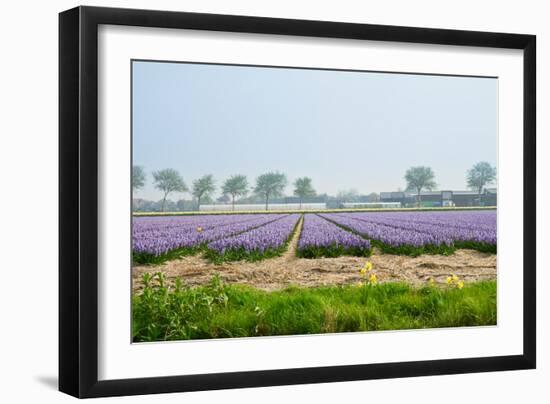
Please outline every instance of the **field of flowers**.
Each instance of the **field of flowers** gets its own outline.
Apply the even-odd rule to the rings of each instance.
[[[304,217],[304,222],[303,227],[298,244],[297,255],[304,258],[337,257],[342,255],[369,256],[371,253],[371,246],[369,241],[364,238],[343,229],[317,215],[307,213]]]
[[[342,255],[368,256],[371,252],[371,246],[376,246],[384,253],[413,255],[428,254],[449,254],[458,248],[467,248],[496,253],[496,211],[380,212],[282,214],[259,214],[133,217],[133,258],[135,263],[155,263],[189,254],[204,252],[206,257],[215,262],[238,260],[257,260],[276,256],[285,251],[301,218],[303,218],[303,227],[298,237],[297,256],[304,258],[335,257]]]
[[[372,240],[383,252],[390,253],[413,255],[419,255],[425,253],[434,253],[447,254],[451,253],[457,248],[467,248],[496,253],[496,211],[465,211],[463,212],[398,212],[371,214],[365,213],[357,213],[325,214],[321,216],[343,227]]]
[[[280,219],[287,215],[273,214],[265,214],[263,215],[242,215],[175,217],[134,217],[133,222],[133,258],[135,263],[153,263],[200,251],[208,242],[225,238],[244,232]]]
[[[245,259],[254,261],[279,255],[286,249],[286,246],[292,235],[300,218],[300,214],[292,214],[278,219],[258,228],[230,237],[219,239],[208,244],[206,256],[215,262],[230,261]]]

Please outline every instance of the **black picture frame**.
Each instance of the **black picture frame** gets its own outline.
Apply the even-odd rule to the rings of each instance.
[[[59,270],[59,390],[79,398],[283,385],[495,371],[536,368],[536,127],[536,37],[532,35],[463,31],[302,20],[143,10],[87,7],[77,7],[59,14]],[[523,84],[524,200],[523,266],[523,355],[506,356],[288,369],[98,381],[98,145],[98,28],[99,24],[187,29],[381,41],[519,49],[523,50],[524,70]]]

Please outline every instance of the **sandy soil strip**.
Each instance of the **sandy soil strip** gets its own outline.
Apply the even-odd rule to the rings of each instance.
[[[302,215],[299,220],[291,240],[290,241],[287,249],[285,253],[281,257],[283,262],[296,261],[298,258],[296,254],[299,239],[302,231],[304,220],[304,215]]]
[[[133,268],[133,279],[134,291],[142,288],[141,277],[144,273],[164,272],[169,282],[181,277],[186,284],[194,286],[205,284],[217,273],[225,283],[245,284],[266,290],[280,289],[292,285],[311,287],[325,285],[353,284],[360,280],[359,270],[367,260],[372,262],[374,271],[380,282],[395,281],[404,281],[417,285],[424,283],[432,276],[437,283],[444,284],[449,273],[454,273],[467,282],[496,278],[496,255],[470,250],[457,250],[452,256],[430,255],[413,257],[383,254],[375,250],[370,258],[345,256],[336,258],[304,259],[296,257],[296,250],[303,223],[302,217],[287,250],[282,256],[257,262],[238,261],[215,265],[198,255],[185,257],[156,266],[138,265]]]

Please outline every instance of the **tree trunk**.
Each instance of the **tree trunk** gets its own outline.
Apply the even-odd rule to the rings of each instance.
[[[302,207],[302,198],[300,198],[300,203],[299,208],[301,211]]]
[[[198,205],[197,210],[200,211],[200,203],[201,199],[200,195],[197,199],[198,201]]]
[[[267,212],[268,208],[268,201],[269,197],[267,193],[266,195],[265,202],[265,209]]]
[[[423,188],[418,188],[417,191],[417,207],[420,208],[421,204],[421,189]]]
[[[235,201],[235,196],[236,195],[232,194],[232,211],[234,211]]]
[[[165,193],[163,199],[161,211],[164,212],[165,210],[165,206],[166,200],[168,193]]]
[[[484,187],[479,187],[478,192],[478,198],[479,198],[478,202],[478,206],[481,206],[481,200],[482,188]]]

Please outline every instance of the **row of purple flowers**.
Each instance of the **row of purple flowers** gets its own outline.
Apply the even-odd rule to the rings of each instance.
[[[133,218],[133,254],[147,254],[158,256],[177,249],[194,248],[215,240],[222,239],[266,224],[280,219],[287,215],[281,214],[259,214],[254,215],[210,215],[187,217],[180,216],[168,217]]]
[[[291,214],[262,226],[246,232],[230,237],[223,238],[212,242],[208,244],[208,256],[215,261],[249,259],[260,259],[277,255],[283,252],[301,216],[300,214]]]
[[[496,211],[473,212],[465,211],[463,212],[441,212],[433,213],[429,212],[399,213],[351,213],[321,214],[322,217],[363,236],[377,241],[383,244],[388,252],[399,252],[400,247],[431,248],[437,247],[434,252],[450,251],[457,247],[477,248],[486,251],[496,251],[497,238],[496,227]]]
[[[414,212],[305,214],[303,227],[298,242],[297,255],[305,258],[332,257],[343,255],[366,256],[370,254],[372,244],[382,247],[383,251],[393,253],[448,253],[458,247],[475,248],[485,251],[496,252],[496,211],[464,211],[460,212]],[[300,214],[244,214],[240,215],[213,215],[133,218],[133,247],[134,255],[160,256],[176,250],[187,249],[194,251],[200,248],[206,249],[218,258],[223,256],[229,259],[240,259],[253,256],[257,258],[279,254],[284,249],[300,218]]]
[[[330,257],[335,257],[345,255],[368,256],[371,252],[371,246],[369,241],[364,238],[345,230],[326,220],[314,214],[306,214],[304,217],[304,222],[298,245],[297,254],[302,257],[307,258]]]

